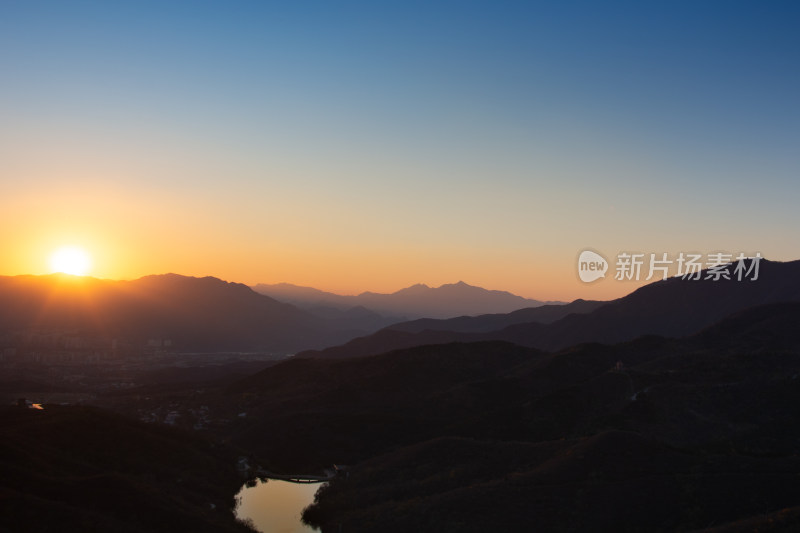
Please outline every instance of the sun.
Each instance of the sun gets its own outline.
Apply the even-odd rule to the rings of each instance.
[[[91,268],[91,259],[89,254],[82,248],[69,246],[60,248],[53,252],[50,258],[50,266],[52,272],[66,273],[71,275],[82,276],[88,274]]]

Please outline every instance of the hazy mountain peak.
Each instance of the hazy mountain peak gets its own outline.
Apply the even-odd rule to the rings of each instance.
[[[509,292],[503,291],[492,290],[469,284],[463,281],[459,281],[455,283],[443,284],[434,290],[441,290],[464,291],[482,291],[496,293],[501,293],[510,294]]]
[[[401,289],[391,294],[397,295],[415,293],[423,293],[431,290],[431,287],[423,283],[418,283],[413,285],[406,288]]]
[[[361,306],[385,316],[395,316],[397,320],[427,317],[432,318],[447,318],[468,315],[477,315],[491,313],[505,313],[525,308],[542,306],[544,302],[525,298],[505,291],[491,290],[469,284],[461,280],[455,283],[445,284],[434,288],[424,283],[418,283],[388,294],[367,291],[354,296],[344,296],[307,287],[297,287],[285,283],[270,285],[261,284],[254,287],[257,292],[308,309],[322,305],[338,307],[342,312],[355,306]],[[547,302],[557,304],[563,302]]]

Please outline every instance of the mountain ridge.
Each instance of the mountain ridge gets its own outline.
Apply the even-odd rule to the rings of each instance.
[[[519,309],[544,305],[559,305],[565,302],[542,301],[522,297],[506,291],[487,289],[459,281],[435,287],[431,287],[423,283],[418,283],[390,293],[381,293],[365,291],[355,295],[342,295],[313,288],[284,283],[254,285],[253,289],[262,294],[308,309],[321,305],[338,306],[344,310],[351,307],[362,306],[382,315],[395,318],[395,322],[419,318],[448,318],[460,316],[510,312]]]
[[[312,344],[323,346],[335,338],[346,340],[351,334],[337,331],[326,321],[294,306],[257,293],[244,284],[229,282],[210,276],[200,278],[170,273],[144,276],[135,280],[110,280],[54,274],[42,276],[0,276],[0,332],[7,345],[23,331],[75,330],[84,335],[110,340],[117,338],[141,345],[152,339],[169,339],[176,349],[209,351],[226,350],[255,350],[292,352]]]
[[[549,351],[584,342],[618,343],[648,334],[675,337],[685,336],[700,330],[729,314],[758,305],[788,301],[800,301],[800,261],[780,262],[760,260],[761,279],[755,281],[719,280],[685,280],[677,277],[651,283],[615,300],[598,303],[595,309],[584,305],[580,312],[569,313],[553,321],[542,320],[514,323],[493,331],[469,326],[469,320],[450,320],[449,324],[461,324],[460,329],[431,329],[447,326],[448,321],[420,321],[394,325],[372,335],[354,339],[343,345],[329,347],[323,350],[300,352],[299,357],[346,357],[371,355],[415,345],[448,342],[471,342],[481,340],[498,340]],[[570,306],[580,306],[577,299],[562,310],[572,310]],[[513,319],[502,317],[495,322]]]

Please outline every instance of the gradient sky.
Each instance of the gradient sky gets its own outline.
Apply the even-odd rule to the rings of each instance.
[[[659,2],[206,2],[4,1],[0,10],[0,274],[47,273],[49,252],[61,245],[83,245],[94,257],[93,276],[126,279],[163,272],[213,276],[246,283],[285,281],[339,292],[392,291],[417,282],[437,285],[458,280],[541,299],[610,298],[630,292],[636,285],[607,279],[588,285],[578,282],[575,264],[579,251],[590,246],[612,258],[619,252],[744,251],[779,260],[800,259],[800,105],[800,2],[713,1]]]

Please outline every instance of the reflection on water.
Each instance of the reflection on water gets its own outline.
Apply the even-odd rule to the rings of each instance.
[[[236,509],[236,516],[241,520],[250,520],[257,530],[263,533],[289,533],[312,532],[317,530],[306,525],[301,522],[301,514],[304,508],[313,503],[314,494],[322,485],[317,483],[311,484],[299,484],[270,479],[266,481],[258,481],[256,485],[252,487],[244,486],[237,496],[239,502]]]

